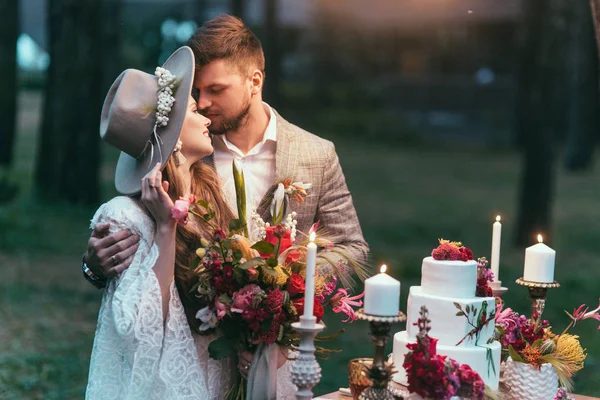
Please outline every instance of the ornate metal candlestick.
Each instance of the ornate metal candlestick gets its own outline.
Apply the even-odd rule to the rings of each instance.
[[[314,339],[315,335],[324,329],[324,325],[316,323],[316,317],[306,318],[303,315],[298,322],[292,324],[293,329],[300,333],[300,337],[299,354],[292,366],[291,374],[293,383],[297,386],[296,396],[297,400],[309,400],[313,398],[312,388],[318,384],[321,378],[321,368],[316,360],[315,355]]]
[[[520,285],[528,288],[529,295],[532,305],[532,316],[537,314],[540,319],[545,307],[547,291],[550,288],[557,288],[561,285],[556,281],[550,283],[546,283],[529,281],[525,280],[522,277],[518,279],[517,278],[516,283]]]
[[[388,385],[394,372],[394,364],[386,362],[385,353],[385,347],[391,326],[391,323],[401,322],[406,320],[406,316],[400,311],[396,317],[383,317],[365,314],[364,309],[360,309],[355,314],[358,319],[365,320],[370,322],[371,335],[374,343],[375,351],[373,362],[368,371],[369,378],[373,381],[372,386],[364,390],[359,397],[360,400],[394,400],[392,393],[388,390]]]

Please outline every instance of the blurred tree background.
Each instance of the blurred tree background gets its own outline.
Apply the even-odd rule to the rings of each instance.
[[[491,225],[496,214],[502,214],[504,224],[501,278],[509,289],[505,303],[525,314],[529,309],[525,290],[512,283],[522,274],[524,250],[540,231],[557,253],[556,277],[563,286],[550,292],[546,314],[551,323],[560,329],[567,323],[563,311],[598,300],[600,219],[600,169],[595,161],[599,136],[599,94],[597,37],[599,0],[371,0],[367,8],[362,0],[0,0],[0,155],[0,399],[77,399],[83,396],[101,294],[83,280],[78,266],[89,235],[88,222],[97,206],[115,195],[112,181],[117,153],[99,141],[98,124],[104,94],[121,70],[128,67],[151,71],[208,19],[225,12],[240,16],[261,39],[267,58],[264,99],[295,124],[335,142],[375,265],[387,262],[393,275],[403,282],[402,309],[410,286],[419,283],[421,259],[431,251],[439,237],[465,241],[480,256],[489,256]],[[347,386],[346,364],[350,358],[372,355],[367,325],[355,322],[335,345],[343,351],[322,362],[324,376],[316,392],[325,393]],[[577,393],[600,395],[600,344],[593,327],[583,324],[574,330],[588,349],[586,367],[575,379]],[[332,314],[329,331],[343,327]]]

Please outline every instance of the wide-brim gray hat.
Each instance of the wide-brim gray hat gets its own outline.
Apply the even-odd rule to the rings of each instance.
[[[162,66],[163,70],[158,67],[156,75],[152,75],[136,69],[128,69],[121,73],[112,85],[105,99],[101,116],[100,135],[103,140],[122,151],[117,164],[115,176],[115,187],[120,194],[135,195],[141,191],[141,180],[159,161],[163,166],[172,153],[178,141],[185,116],[193,82],[194,68],[194,56],[190,47],[184,46],[175,51]]]

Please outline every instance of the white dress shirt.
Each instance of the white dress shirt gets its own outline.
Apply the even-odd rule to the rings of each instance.
[[[246,217],[251,238],[253,238],[256,227],[251,219],[252,212],[257,209],[262,198],[275,181],[276,155],[276,142],[277,138],[276,125],[276,115],[268,104],[264,103],[269,110],[269,122],[263,136],[262,141],[255,145],[249,152],[245,154],[233,144],[226,139],[225,135],[215,136],[213,141],[215,166],[221,181],[221,185],[227,204],[237,217],[237,210],[236,196],[232,165],[234,158],[244,174],[246,197]]]

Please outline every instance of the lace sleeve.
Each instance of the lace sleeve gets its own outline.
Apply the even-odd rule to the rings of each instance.
[[[129,268],[118,277],[109,281],[102,300],[91,359],[86,399],[199,399],[206,394],[205,382],[201,379],[200,368],[190,330],[175,285],[171,284],[171,296],[167,318],[163,321],[161,291],[153,269],[158,256],[158,249],[154,242],[154,222],[131,198],[117,197],[99,208],[92,220],[92,224],[109,222],[111,232],[129,229],[140,236],[140,245]]]

